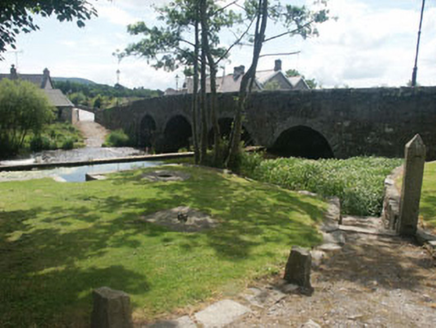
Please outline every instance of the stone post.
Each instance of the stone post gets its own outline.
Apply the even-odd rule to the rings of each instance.
[[[426,152],[426,148],[420,136],[417,134],[414,138],[407,143],[405,147],[405,161],[401,194],[400,205],[399,222],[397,226],[397,231],[400,235],[407,236],[414,236],[417,230],[420,198],[422,185],[424,168]]]
[[[130,300],[129,295],[122,291],[113,290],[107,287],[102,287],[93,291],[93,299],[94,303],[91,321],[91,328],[133,328],[131,317]]]
[[[285,270],[284,279],[289,283],[297,285],[303,288],[308,290],[312,290],[310,281],[311,267],[311,254],[307,249],[296,246],[293,246],[287,262]]]

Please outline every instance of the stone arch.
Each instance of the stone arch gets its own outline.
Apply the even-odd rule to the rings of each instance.
[[[140,126],[139,137],[138,143],[140,147],[153,147],[155,143],[156,125],[156,123],[154,119],[151,115],[145,115],[141,120]]]
[[[177,115],[170,118],[167,122],[165,126],[164,134],[163,143],[162,147],[164,152],[176,152],[180,149],[183,148],[189,149],[192,142],[192,128],[190,123],[183,115]]]
[[[326,138],[319,132],[307,126],[302,125],[298,125],[287,129],[282,132],[275,141],[273,145],[267,150],[275,155],[287,157],[300,157],[312,159],[329,158],[334,158],[334,153],[331,146]]]
[[[227,139],[227,141],[230,137],[233,122],[233,118],[225,117],[218,119],[218,121],[220,128],[220,132],[222,137]],[[254,145],[254,141],[251,135],[247,129],[244,125],[242,127],[242,131],[241,140],[244,141],[244,145],[246,146],[250,146]],[[213,145],[213,129],[210,129],[209,132],[208,137],[209,145]]]

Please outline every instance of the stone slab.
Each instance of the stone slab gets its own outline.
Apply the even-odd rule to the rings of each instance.
[[[326,243],[317,247],[318,250],[325,251],[337,251],[342,249],[343,248],[339,245],[335,243]]]
[[[86,173],[85,176],[85,181],[106,180],[108,178],[103,174],[107,174],[117,172],[115,171],[112,172],[106,172],[90,173]]]
[[[273,289],[265,288],[260,289],[258,288],[250,288],[251,293],[253,294],[245,295],[244,294],[244,298],[251,304],[255,306],[263,308],[263,307],[273,305],[281,300],[287,296],[279,290],[272,288]]]
[[[205,309],[195,314],[195,318],[198,322],[202,324],[204,328],[220,328],[225,326],[233,322],[237,319],[245,314],[250,312],[250,309],[234,301],[226,299],[218,302],[211,305]]]
[[[348,226],[340,225],[339,228],[342,231],[353,233],[358,233],[375,235],[382,236],[397,236],[397,233],[394,231],[383,229],[364,228],[355,226]]]
[[[192,319],[188,316],[184,316],[173,320],[160,321],[148,326],[144,327],[145,328],[197,328],[197,326]]]
[[[330,233],[322,233],[323,237],[323,243],[332,243],[342,245],[346,244],[345,243],[345,238],[344,233],[338,230],[339,231],[334,231]]]

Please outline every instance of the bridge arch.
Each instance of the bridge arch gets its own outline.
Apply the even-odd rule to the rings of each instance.
[[[182,115],[177,115],[172,117],[166,122],[163,137],[162,147],[164,152],[177,152],[180,148],[184,148],[189,149],[192,142],[192,128],[190,123],[188,119]]]
[[[138,143],[140,147],[152,147],[155,145],[156,123],[156,122],[152,116],[147,114],[141,119],[140,125],[139,138]]]
[[[218,119],[218,123],[220,128],[221,137],[225,138],[225,139],[229,140],[231,132],[233,122],[233,118],[227,117],[223,117]],[[244,141],[245,146],[250,146],[254,145],[254,141],[250,133],[245,125],[244,126],[243,124],[242,129],[241,141]],[[208,137],[209,145],[213,145],[213,129],[210,129],[209,132]]]
[[[304,125],[296,125],[281,132],[273,144],[268,150],[273,154],[286,157],[301,157],[310,159],[333,158],[334,154],[332,147],[325,136],[316,130]]]

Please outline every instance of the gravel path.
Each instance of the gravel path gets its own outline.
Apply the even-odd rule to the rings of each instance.
[[[342,234],[340,246],[333,250],[323,252],[319,249],[312,252],[313,262],[311,281],[314,292],[311,296],[305,296],[293,291],[286,293],[287,283],[281,279],[283,272],[277,276],[256,282],[239,295],[221,295],[232,299],[248,310],[234,320],[226,309],[211,311],[223,301],[212,304],[202,311],[170,321],[162,321],[152,325],[140,325],[136,327],[170,328],[216,327],[259,328],[282,327],[316,328],[325,327],[405,327],[436,328],[436,262],[425,249],[399,237],[386,235],[379,218],[366,218],[346,217],[336,234]],[[209,317],[207,323],[198,315],[206,311]],[[376,232],[364,233],[352,232],[363,228]],[[324,236],[325,242],[331,243],[331,236]],[[222,324],[223,318],[232,323]]]
[[[79,128],[85,138],[86,147],[96,148],[97,147],[101,147],[105,140],[105,138],[109,131],[99,124],[93,121],[94,119],[93,114],[89,114],[84,111],[79,110],[80,121],[76,123],[77,128]]]

